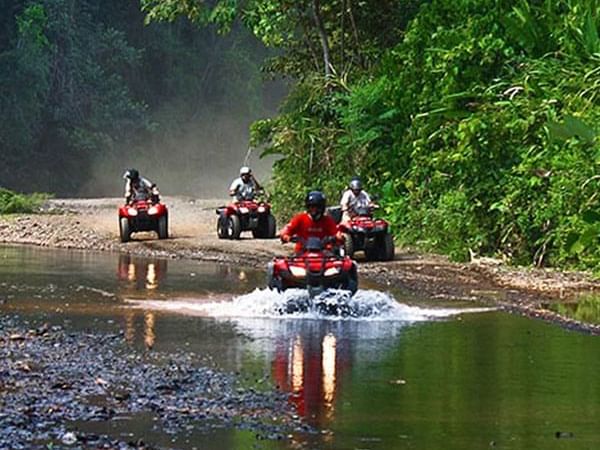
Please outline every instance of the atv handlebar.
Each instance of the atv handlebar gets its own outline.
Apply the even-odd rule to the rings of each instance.
[[[310,237],[307,239],[302,238],[302,236],[294,235],[290,237],[289,242],[296,243],[301,243],[304,247],[308,241],[313,240],[319,240],[320,244],[324,246],[328,244],[336,244],[337,240],[336,236],[326,236],[322,238],[314,237]]]

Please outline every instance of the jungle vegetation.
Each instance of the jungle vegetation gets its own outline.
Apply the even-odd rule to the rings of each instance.
[[[223,37],[209,27],[200,29],[184,18],[168,23],[146,25],[138,2],[124,0],[0,0],[0,186],[25,192],[44,191],[64,196],[87,195],[121,195],[123,170],[133,165],[158,183],[165,192],[189,193],[207,187],[207,168],[224,167],[214,178],[229,177],[229,164],[236,154],[247,150],[248,127],[252,120],[265,116],[271,108],[260,75],[260,64],[266,49],[246,29],[239,27]]]
[[[215,2],[212,9],[191,1],[146,0],[142,2],[150,20],[186,14],[197,23],[217,23],[225,27],[238,17],[267,45],[278,49],[278,55],[265,68],[272,74],[296,80],[277,117],[255,122],[252,127],[253,145],[263,146],[265,154],[279,154],[272,187],[278,210],[290,213],[308,187],[321,187],[335,200],[352,175],[360,175],[371,192],[378,194],[400,242],[445,253],[456,259],[467,259],[470,253],[500,256],[515,263],[599,268],[598,238],[600,230],[598,189],[600,156],[596,128],[600,79],[600,4],[593,0],[523,1],[460,0],[454,1],[256,0]]]
[[[276,209],[284,218],[301,207],[304,194],[310,188],[322,188],[334,204],[351,176],[360,175],[369,192],[377,196],[399,242],[464,260],[472,254],[497,256],[519,264],[600,269],[600,216],[598,192],[600,157],[596,124],[600,83],[600,3],[594,0],[286,0],[141,0],[141,7],[148,23],[183,27],[182,15],[199,30],[216,30],[225,37],[246,32],[262,43],[272,57],[261,67],[266,76],[290,81],[291,88],[275,116],[253,122],[250,142],[265,155],[277,155],[270,189]],[[108,151],[99,143],[109,135],[114,141],[124,129],[151,127],[147,107],[135,87],[154,88],[131,77],[146,57],[129,44],[130,34],[106,32],[121,29],[100,20],[91,20],[98,35],[86,35],[92,49],[100,55],[109,47],[112,56],[105,64],[73,65],[73,87],[85,75],[109,91],[117,85],[124,89],[121,101],[104,110],[93,101],[72,111],[58,110],[50,124],[70,123],[67,129],[51,126],[53,134],[69,141],[73,152]],[[56,53],[49,52],[53,19],[50,2],[32,1],[19,10],[10,36],[4,23],[0,37],[1,58],[12,66],[1,78],[19,70],[25,75],[11,80],[14,92],[25,91],[19,97],[2,95],[0,106],[4,112],[7,104],[20,106],[10,122],[26,117],[40,118],[38,126],[48,121],[38,99],[56,91],[45,87],[55,72],[51,63],[39,67],[31,62],[45,57],[56,63]],[[0,141],[3,148],[26,145],[38,129],[21,134],[14,126],[3,122]],[[92,74],[100,68],[111,75],[100,80]],[[160,54],[162,59],[171,55],[172,47]]]

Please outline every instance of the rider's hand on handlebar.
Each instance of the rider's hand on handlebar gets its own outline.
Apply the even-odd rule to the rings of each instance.
[[[280,237],[280,239],[282,243],[286,243],[291,241],[291,236],[287,234],[281,234]]]

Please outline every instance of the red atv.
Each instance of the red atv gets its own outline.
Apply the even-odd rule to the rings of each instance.
[[[281,292],[289,288],[307,289],[309,297],[313,298],[328,289],[341,289],[350,291],[353,296],[358,288],[357,265],[350,257],[340,255],[331,245],[335,242],[335,238],[329,237],[323,239],[312,237],[303,242],[303,249],[298,253],[290,257],[278,257],[268,264],[267,279],[268,287]],[[299,238],[294,237],[292,241],[297,243]]]
[[[271,213],[271,204],[262,201],[258,202],[253,200],[242,200],[217,208],[216,212],[218,216],[217,225],[217,234],[220,239],[239,239],[242,231],[252,231],[253,238],[274,238],[276,233],[276,222],[275,218]]]
[[[339,223],[338,228],[345,234],[345,254],[352,258],[356,251],[363,251],[367,260],[377,260],[386,261],[393,260],[395,252],[393,237],[390,232],[388,222],[383,219],[373,218],[373,210],[376,208],[371,206],[357,209],[349,221]]]
[[[142,231],[156,231],[160,240],[168,238],[168,210],[166,206],[159,201],[154,203],[149,196],[144,194],[138,194],[130,203],[120,207],[118,212],[119,216],[119,220],[120,236],[121,242],[129,242],[132,233]]]

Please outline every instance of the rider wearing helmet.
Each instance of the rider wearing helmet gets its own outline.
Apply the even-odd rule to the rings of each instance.
[[[342,221],[348,221],[354,215],[356,215],[356,210],[359,208],[363,208],[373,206],[371,198],[367,192],[363,190],[361,180],[357,177],[353,177],[350,182],[347,190],[343,194],[340,203],[343,215]]]
[[[125,185],[125,201],[127,205],[138,196],[142,195],[150,198],[153,203],[159,203],[159,192],[156,184],[145,178],[140,175],[138,170],[132,168],[127,170],[122,177],[126,180]]]
[[[310,237],[317,237],[322,239],[329,236],[337,238],[338,242],[343,242],[343,234],[338,231],[336,221],[330,216],[325,214],[326,198],[322,192],[318,191],[310,191],[305,198],[305,203],[306,211],[295,215],[290,221],[282,230],[280,234],[280,238],[282,242],[289,242],[293,236],[299,236],[304,242]],[[302,249],[302,243],[297,241],[295,250],[299,253]]]
[[[240,176],[233,181],[229,189],[229,196],[235,196],[237,201],[248,200],[254,200],[256,193],[262,189],[262,188],[254,177],[250,168],[246,166],[240,167]]]

